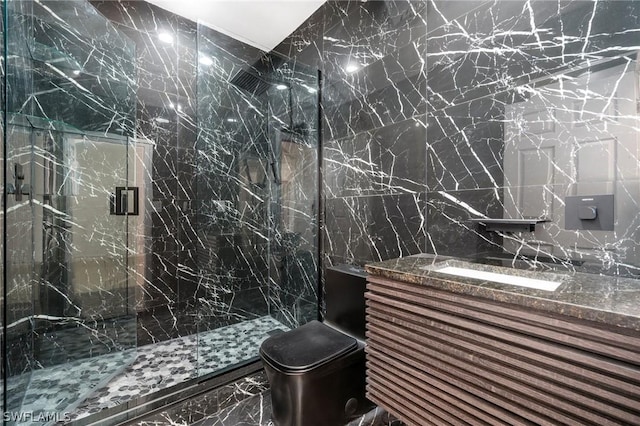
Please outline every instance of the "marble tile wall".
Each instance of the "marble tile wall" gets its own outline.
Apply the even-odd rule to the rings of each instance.
[[[6,2],[6,65],[7,98],[3,106],[6,111],[6,173],[4,181],[9,193],[6,202],[6,244],[4,305],[7,310],[5,376],[8,391],[7,410],[15,410],[19,405],[32,370],[46,366],[51,361],[40,356],[47,335],[58,330],[78,328],[78,340],[85,346],[94,339],[98,351],[131,347],[131,340],[116,342],[108,336],[120,327],[109,320],[116,315],[126,321],[129,305],[126,280],[120,280],[126,266],[126,254],[117,225],[108,219],[109,197],[99,198],[108,183],[92,185],[103,176],[103,170],[87,167],[87,162],[112,158],[106,152],[118,152],[121,166],[110,169],[110,176],[117,179],[127,164],[126,136],[133,133],[133,91],[129,77],[134,69],[129,41],[117,33],[98,12],[87,3],[59,2],[54,13],[46,2]],[[106,270],[120,269],[121,274],[103,276],[101,282],[83,287],[70,270],[89,272],[105,247],[111,248],[111,255],[104,257]],[[85,185],[78,178],[73,185],[66,179],[60,159],[65,149],[65,164],[73,176],[82,175]],[[85,155],[88,146],[102,147],[104,156],[90,159]],[[89,217],[80,212],[97,201],[100,208]],[[95,241],[101,241],[87,250],[88,222]],[[106,319],[91,335],[81,331]],[[92,298],[99,293],[103,296],[103,304],[92,304]],[[72,28],[68,23],[72,18],[79,22]],[[80,230],[73,240],[69,237],[73,230]],[[103,143],[107,133],[111,135],[109,144]]]
[[[316,70],[289,65],[281,56],[270,57],[258,49],[143,2],[93,1],[93,5],[135,43],[137,74],[137,139],[150,163],[146,176],[150,184],[145,196],[145,217],[140,229],[144,245],[134,264],[143,284],[136,294],[139,345],[208,330],[269,314],[292,327],[315,317],[316,267],[316,171],[317,97],[310,90],[317,85]],[[294,152],[305,170],[295,170],[296,182],[276,183],[276,176],[291,171],[284,158]],[[283,129],[288,126],[297,129],[309,142],[306,150],[297,142],[285,154]],[[281,248],[286,244],[291,230],[301,242],[293,252],[285,254]],[[255,91],[240,76],[265,83],[261,90]],[[291,90],[281,92],[275,88],[275,80],[290,82]],[[172,44],[159,40],[160,33],[171,35]]]
[[[363,263],[423,252],[426,239],[425,217],[426,185],[424,167],[426,160],[426,85],[424,61],[426,50],[425,1],[358,2],[354,1],[329,1],[275,50],[318,68],[323,71],[323,173],[325,224],[323,240],[325,266],[340,263]]]
[[[273,231],[271,239],[269,301],[272,315],[283,323],[292,328],[317,318],[318,270],[318,140],[319,136],[318,125],[318,70],[296,61],[283,61],[274,74],[277,80],[286,84],[289,89],[281,90],[271,88],[267,93],[269,100],[269,117],[268,122],[269,140],[279,142],[272,145],[277,162],[277,183],[272,186],[271,209],[269,229]]]
[[[202,326],[207,329],[266,315],[269,311],[267,294],[269,245],[268,210],[271,193],[271,183],[266,168],[270,147],[266,132],[266,98],[257,93],[251,93],[238,84],[233,83],[237,73],[250,69],[263,53],[258,49],[219,34],[202,25],[198,25],[198,48],[201,55],[211,58],[213,64],[200,63],[198,70],[198,181],[198,238],[197,257],[201,274],[200,283],[203,293],[201,300]],[[249,182],[248,168],[255,172],[255,184]]]
[[[457,2],[428,2],[427,80],[428,140],[427,184],[429,252],[453,255],[496,254],[512,258],[516,253],[544,258],[573,259],[593,264],[593,270],[615,274],[637,271],[640,260],[634,246],[627,241],[638,237],[638,226],[628,206],[637,204],[640,199],[637,182],[638,140],[637,81],[637,54],[640,8],[637,2],[543,2]],[[570,230],[564,223],[572,213],[565,208],[566,196],[590,196],[600,194],[615,194],[616,223],[613,231]],[[504,233],[486,232],[483,226],[470,223],[469,218],[543,218],[549,221],[537,226],[535,232]]]
[[[135,46],[136,72],[136,135],[139,145],[144,145],[146,150],[138,156],[146,156],[149,169],[143,172],[149,184],[142,195],[145,206],[144,223],[140,229],[142,245],[137,251],[134,262],[142,278],[136,294],[136,305],[138,328],[138,345],[165,340],[196,332],[197,305],[196,224],[196,190],[195,167],[197,131],[196,113],[197,31],[196,24],[144,2],[126,2],[96,1],[91,4],[115,25],[116,29],[131,39]],[[162,33],[171,42],[159,40]]]
[[[592,262],[593,269],[607,273],[632,273],[640,263],[634,244],[639,227],[630,206],[636,205],[640,196],[637,181],[638,114],[632,94],[637,92],[636,50],[638,45],[639,7],[637,2],[460,1],[382,2],[328,2],[275,50],[299,61],[316,66],[324,72],[323,174],[325,213],[324,245],[325,265],[342,262],[359,264],[423,251],[458,256],[498,255],[512,258],[516,254]],[[565,229],[565,196],[606,194],[615,194],[616,226],[613,232]],[[479,218],[541,218],[549,220],[531,233],[488,232],[468,219]],[[608,165],[597,173],[599,158]],[[350,62],[360,67],[347,73]]]
[[[93,1],[85,12],[105,15],[100,28],[74,19],[80,2],[52,2],[63,25],[57,26],[47,2],[39,2],[34,10],[14,10],[11,33],[25,42],[9,46],[20,52],[7,65],[7,83],[13,85],[7,111],[44,120],[51,132],[90,132],[136,138],[122,154],[142,192],[140,216],[127,222],[136,253],[126,258],[131,278],[123,284],[116,275],[84,302],[84,314],[96,322],[108,307],[119,306],[121,315],[137,313],[137,345],[170,339],[269,314],[291,328],[314,317],[317,300],[317,245],[321,243],[323,267],[338,263],[360,264],[423,252],[463,256],[487,253],[510,256],[515,253],[587,260],[606,273],[633,273],[640,264],[636,213],[640,197],[637,53],[640,23],[640,3],[631,1],[328,1],[260,64],[265,53],[141,1]],[[46,242],[46,233],[31,226],[45,215],[17,202],[6,231],[11,250],[9,293],[13,298],[7,318],[19,320],[64,305],[59,315],[81,315],[74,299],[57,304],[55,291],[35,294],[32,285],[37,279],[26,242]],[[615,195],[616,224],[613,231],[578,231],[565,229],[566,196]],[[548,218],[534,233],[490,233],[468,219],[503,216]],[[242,69],[269,74],[270,83],[287,80],[291,88],[281,93],[271,86],[263,93],[251,93],[234,79]],[[49,208],[80,202],[73,185],[58,184]],[[18,121],[13,124],[11,159],[31,155],[29,136],[18,136]],[[322,73],[322,124],[315,124],[317,97],[312,90],[317,69]],[[25,322],[16,323],[16,353],[33,353],[22,332]],[[323,199],[317,204],[312,188],[318,181],[316,162],[321,160]],[[99,228],[104,246],[126,247],[113,242],[122,234]],[[58,140],[41,135],[39,147],[50,154]],[[44,311],[32,312],[31,300],[43,295]],[[317,214],[324,212],[321,242],[316,239]],[[65,71],[50,64],[84,56],[83,63],[64,62]],[[287,166],[286,159],[306,160],[300,170]],[[15,364],[15,370],[27,373],[33,360]],[[12,2],[13,8],[33,8],[34,2]],[[89,42],[66,42],[82,32]],[[11,70],[32,70],[31,78]],[[82,267],[92,277],[90,262]],[[47,154],[38,167],[46,169]],[[51,277],[64,270],[47,270]],[[172,42],[158,39],[163,32]]]
[[[317,70],[292,64],[190,21],[141,1],[75,1],[11,2],[9,10],[8,117],[7,182],[16,182],[20,164],[27,183],[23,200],[11,196],[7,208],[7,321],[7,360],[11,408],[19,407],[33,368],[45,377],[49,368],[111,352],[174,339],[269,315],[291,327],[317,317],[317,154]],[[134,186],[139,190],[138,214],[122,216],[109,211],[117,187]],[[235,79],[241,73],[257,75],[268,83],[264,93],[254,93]],[[280,93],[275,87],[275,81],[287,82],[290,89]],[[32,385],[31,396],[40,391]],[[212,373],[201,365],[203,374]]]

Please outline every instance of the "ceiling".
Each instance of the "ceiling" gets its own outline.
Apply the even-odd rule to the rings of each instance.
[[[229,36],[268,52],[274,48],[297,28],[323,4],[325,0],[146,0],[151,3],[169,11],[205,25]]]

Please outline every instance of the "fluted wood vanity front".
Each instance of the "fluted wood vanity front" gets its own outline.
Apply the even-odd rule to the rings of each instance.
[[[640,307],[633,305],[640,300],[640,287],[635,279],[616,279],[607,294],[594,295],[597,284],[585,282],[592,278],[584,274],[574,275],[554,293],[446,276],[422,268],[434,262],[434,257],[418,256],[368,265],[367,320],[367,389],[369,398],[408,424],[423,426],[449,424],[495,425],[500,424],[592,424],[603,425],[640,424],[640,316],[636,314]],[[584,303],[575,303],[580,290],[577,286],[582,287]],[[610,307],[618,299],[617,309],[601,309],[605,305]]]

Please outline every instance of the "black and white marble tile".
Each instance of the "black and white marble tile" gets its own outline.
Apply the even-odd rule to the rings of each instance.
[[[429,157],[427,164],[427,185],[434,195],[427,197],[433,207],[428,216],[429,251],[440,254],[459,255],[487,252],[535,255],[588,261],[605,273],[610,273],[612,264],[639,264],[634,249],[627,244],[627,236],[637,234],[637,227],[624,208],[631,198],[637,200],[636,156],[631,153],[634,165],[630,167],[625,153],[637,151],[637,136],[630,136],[638,124],[637,101],[630,94],[637,81],[632,83],[635,68],[639,9],[633,2],[556,4],[547,2],[487,2],[466,12],[458,8],[455,2],[432,2],[433,10],[441,24],[429,27],[427,55]],[[614,231],[574,231],[565,226],[567,196],[588,196],[614,193],[617,216]],[[548,219],[532,233],[487,234],[467,219],[483,217],[514,218],[533,217]]]
[[[217,413],[229,407],[235,406],[251,398],[264,392],[268,389],[268,383],[265,375],[262,370],[261,372],[249,375],[242,379],[227,385],[212,390],[171,407],[158,413],[147,416],[137,421],[135,423],[141,425],[180,424],[193,424]]]
[[[520,254],[585,261],[595,273],[637,275],[640,264],[637,209],[640,199],[638,92],[638,47],[640,43],[640,3],[636,1],[328,1],[273,52],[265,52],[142,1],[6,1],[3,36],[9,49],[2,69],[7,85],[5,135],[5,183],[26,184],[23,196],[9,194],[5,210],[6,376],[12,392],[7,410],[16,410],[47,382],[42,372],[167,342],[186,340],[271,317],[288,328],[318,317],[322,290],[317,271],[336,263],[362,264],[423,252],[455,256],[494,254],[510,257]],[[565,224],[567,197],[614,194],[614,230],[575,230]],[[532,233],[488,232],[470,218],[546,218]],[[139,215],[110,215],[110,198],[118,186],[139,188]],[[177,366],[199,353],[198,343],[174,359]],[[96,383],[109,379],[119,367],[107,362]]]
[[[419,2],[328,2],[279,47],[292,56],[320,67],[324,75],[323,170],[327,226],[324,235],[324,259],[328,262],[362,263],[384,259],[386,255],[425,252],[461,256],[488,252],[514,256],[518,253],[587,260],[606,274],[617,269],[612,265],[639,265],[630,236],[637,238],[637,225],[627,207],[637,202],[637,98],[636,66],[640,9],[637,2],[433,1]],[[565,200],[566,196],[614,194],[617,217],[614,231],[576,231],[565,227]],[[401,231],[415,214],[400,207],[399,215],[388,220],[390,233],[378,238],[371,221],[372,208],[358,208],[373,194],[391,199],[404,192],[421,194],[424,204],[420,232],[412,232],[414,244],[406,251],[407,236]],[[540,217],[549,220],[532,233],[490,234],[468,220],[483,217],[509,218]],[[410,128],[414,121],[423,125],[420,131]],[[317,29],[323,20],[324,31]]]
[[[272,426],[271,415],[271,396],[268,383],[262,371],[228,385],[215,389],[204,394],[190,399],[160,412],[143,418],[134,423],[143,426],[158,425],[217,425],[234,426],[238,425],[255,426]],[[375,407],[368,412],[356,414],[345,426],[403,426],[401,422],[382,409]]]
[[[81,368],[88,361],[100,366],[77,395],[58,395],[56,409],[71,408],[76,399],[120,371],[119,363],[103,359],[184,341],[184,348],[173,352],[168,368],[186,367],[196,358],[209,363],[193,371],[181,372],[163,383],[130,385],[122,395],[104,391],[102,397],[118,401],[137,392],[147,393],[201,374],[209,374],[257,351],[258,341],[244,331],[270,315],[290,328],[317,317],[317,221],[318,70],[263,51],[142,1],[7,1],[7,63],[2,68],[10,89],[5,104],[8,113],[7,182],[16,182],[20,165],[31,190],[20,200],[12,198],[7,206],[7,372],[12,392],[9,411],[23,409],[39,394],[55,395],[56,369]],[[110,214],[110,203],[118,187],[138,188],[138,212],[125,216]],[[254,92],[233,78],[242,75],[267,82],[264,92]],[[231,330],[222,349],[207,340],[207,336]],[[156,367],[142,363],[138,369],[151,376]],[[276,83],[286,84],[289,90],[277,90]]]
[[[261,343],[274,330],[289,330],[286,326],[270,317],[266,317],[208,331],[143,346],[139,348],[58,365],[35,372],[31,379],[33,384],[27,392],[22,407],[25,411],[42,412],[64,410],[69,411],[71,420],[81,419],[104,410],[153,393],[198,377],[205,376],[225,368],[256,357]],[[105,382],[104,371],[114,372]],[[82,377],[82,386],[75,386],[78,377]],[[76,407],[70,411],[69,406]]]
[[[233,426],[237,425],[252,426],[273,426],[274,424],[271,419],[271,406],[270,391],[267,390],[256,395],[250,397],[234,405],[224,409],[193,424],[200,426]],[[387,412],[376,407],[370,411],[352,419],[345,426],[402,426],[403,423],[387,413]],[[149,423],[139,422],[141,426]]]

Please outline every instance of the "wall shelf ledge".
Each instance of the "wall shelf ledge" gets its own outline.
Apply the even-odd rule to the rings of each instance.
[[[483,225],[487,231],[521,232],[531,232],[535,231],[535,226],[540,223],[547,222],[549,219],[509,219],[487,218],[485,219],[470,219],[471,222]]]

